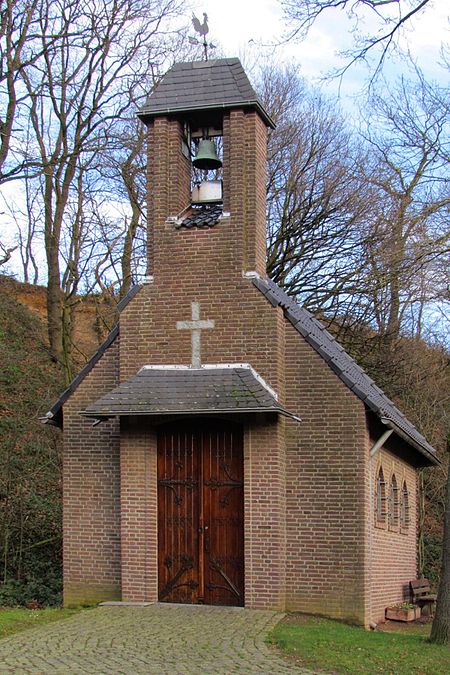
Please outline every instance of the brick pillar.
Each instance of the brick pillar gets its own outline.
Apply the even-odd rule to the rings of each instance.
[[[142,423],[124,420],[122,424],[121,435],[121,557],[122,583],[122,600],[139,602],[146,601],[156,601],[158,596],[157,581],[158,552],[157,545],[157,493],[156,434],[147,428]]]
[[[246,430],[244,441],[245,518],[245,607],[280,610],[285,609],[286,561],[286,490],[284,420],[279,419],[271,423],[265,422],[253,425]]]
[[[223,179],[224,183],[224,210],[230,211],[232,220],[238,222],[240,235],[236,243],[236,252],[241,258],[243,272],[255,271],[264,277],[266,269],[266,176],[267,132],[265,124],[257,112],[240,109],[236,109],[225,115],[223,127],[224,151]]]
[[[173,225],[167,225],[166,221],[169,216],[175,216],[190,204],[190,186],[191,168],[190,161],[182,154],[182,124],[177,120],[161,116],[149,123],[147,140],[148,146],[147,185],[148,209],[147,245],[148,255],[148,274],[154,274],[157,267],[167,265],[167,257],[170,253],[170,242],[166,239],[176,235]]]

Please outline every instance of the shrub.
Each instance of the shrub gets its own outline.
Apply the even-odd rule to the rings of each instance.
[[[62,602],[62,582],[61,578],[55,575],[49,574],[46,578],[24,581],[10,580],[0,586],[0,605],[9,607],[20,606],[36,607],[59,606]]]

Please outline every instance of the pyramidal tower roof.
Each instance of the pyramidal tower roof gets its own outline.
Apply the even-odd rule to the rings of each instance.
[[[257,110],[267,125],[273,128],[274,123],[260,102],[238,58],[227,58],[214,60],[177,63],[167,72],[149,96],[139,115],[143,120],[162,115],[168,115],[183,112],[210,109],[226,109],[238,107],[249,107]]]

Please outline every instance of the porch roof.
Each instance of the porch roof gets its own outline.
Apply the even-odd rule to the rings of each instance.
[[[249,364],[220,364],[218,365],[205,365],[198,368],[187,366],[145,366],[135,375],[85,409],[82,414],[99,420],[117,416],[141,415],[235,413],[258,413],[269,412],[282,414],[299,420],[279,404],[277,395]]]

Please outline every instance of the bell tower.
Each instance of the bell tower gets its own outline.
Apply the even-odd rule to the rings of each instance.
[[[234,58],[176,64],[164,77],[149,97],[139,115],[148,128],[148,274],[154,277],[168,273],[168,259],[181,275],[186,264],[199,281],[213,271],[223,275],[257,273],[264,276],[266,260],[265,201],[265,176],[267,128],[275,126],[259,101],[238,59]]]

